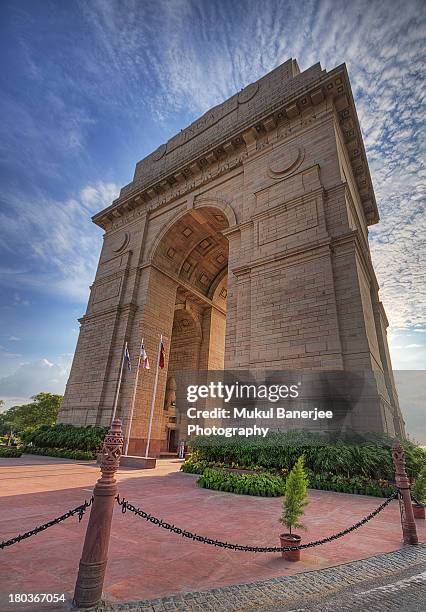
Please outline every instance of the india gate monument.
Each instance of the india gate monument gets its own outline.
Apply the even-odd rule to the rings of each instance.
[[[58,422],[108,426],[111,421],[125,342],[135,364],[142,336],[152,369],[140,371],[136,392],[129,454],[141,455],[145,451],[159,338],[163,334],[166,366],[159,371],[150,450],[152,457],[176,448],[174,401],[169,400],[176,386],[176,373],[182,370],[293,370],[363,372],[376,379],[366,426],[369,431],[404,436],[404,424],[398,402],[387,341],[387,318],[379,296],[368,243],[368,227],[380,220],[346,66],[327,71],[318,63],[302,72],[293,58],[215,107],[136,164],[134,177],[110,206],[92,218],[106,233],[86,312],[82,318],[79,339]],[[126,429],[134,388],[136,368],[124,368],[117,411]]]

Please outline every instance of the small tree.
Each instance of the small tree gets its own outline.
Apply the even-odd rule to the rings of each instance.
[[[304,507],[308,504],[307,495],[308,479],[304,467],[304,458],[302,454],[298,459],[287,478],[286,482],[285,493],[283,500],[283,510],[280,522],[288,528],[291,535],[293,528],[307,529],[299,520],[304,512]]]
[[[42,425],[52,425],[55,423],[60,407],[62,396],[46,392],[41,392],[31,398],[33,400],[32,403],[12,407],[4,413],[3,418],[7,422],[9,429],[19,433],[29,429],[33,429]]]
[[[414,483],[411,488],[411,492],[415,502],[422,504],[426,504],[426,465],[423,466]]]

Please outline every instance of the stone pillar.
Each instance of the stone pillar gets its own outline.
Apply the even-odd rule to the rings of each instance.
[[[106,568],[114,503],[117,495],[117,485],[114,475],[118,468],[123,446],[123,439],[120,419],[115,419],[105,437],[101,467],[102,476],[97,482],[94,489],[94,499],[85,538],[74,595],[74,604],[81,608],[87,608],[97,605],[101,599]]]
[[[396,441],[392,449],[392,456],[395,467],[395,476],[396,486],[401,490],[402,496],[402,500],[400,497],[401,521],[402,525],[403,539],[405,544],[417,544],[418,540],[412,505],[409,480],[405,468],[405,455],[404,450],[400,443]]]

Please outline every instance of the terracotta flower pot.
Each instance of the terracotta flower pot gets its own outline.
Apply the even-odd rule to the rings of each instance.
[[[426,518],[425,507],[424,505],[412,504],[414,517],[416,519],[422,519],[424,520]]]
[[[294,534],[285,533],[280,535],[281,547],[293,546],[298,546],[301,541],[301,536]],[[292,551],[282,551],[282,557],[289,561],[300,561],[300,550],[296,550]]]

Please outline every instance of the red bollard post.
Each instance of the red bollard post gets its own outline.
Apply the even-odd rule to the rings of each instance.
[[[92,505],[83,548],[75,589],[73,603],[79,608],[87,608],[97,605],[101,600],[107,561],[110,534],[114,504],[118,489],[114,475],[118,468],[123,446],[123,438],[120,419],[115,419],[112,424],[104,440],[103,454],[100,468],[102,475],[95,485],[93,494],[94,500]]]
[[[418,539],[414,517],[411,496],[409,480],[405,468],[405,452],[401,445],[397,440],[392,447],[392,456],[395,468],[395,476],[396,486],[400,489],[402,496],[399,500],[400,505],[403,540],[405,544],[418,544]]]

